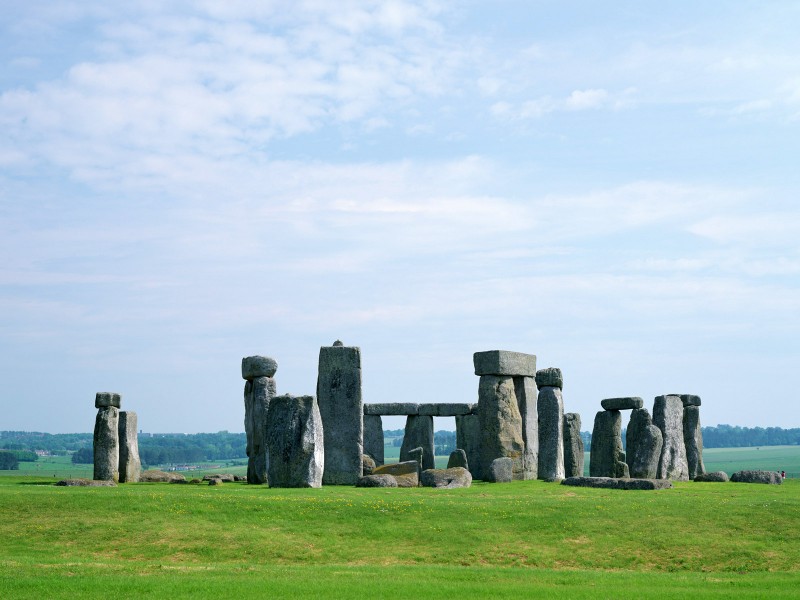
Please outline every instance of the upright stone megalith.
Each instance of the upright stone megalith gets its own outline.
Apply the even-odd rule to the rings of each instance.
[[[277,369],[277,362],[269,357],[259,355],[242,358],[242,376],[246,381],[244,391],[246,446],[246,452],[248,459],[247,482],[253,484],[262,484],[268,482],[268,451],[265,437],[268,411],[271,400],[276,394],[276,383],[273,377]]]
[[[363,428],[362,378],[360,348],[345,346],[337,340],[331,347],[320,347],[317,389],[317,400],[324,430],[326,434],[324,438],[325,452],[325,469],[322,482],[327,485],[355,485],[362,476]]]
[[[596,414],[591,442],[590,459],[590,477],[628,477],[629,473],[625,459],[625,454],[622,449],[621,432],[621,414],[619,410],[603,410]]]
[[[675,480],[689,480],[689,473],[683,431],[683,403],[680,397],[676,395],[663,395],[655,398],[653,412],[653,423],[662,431],[663,443],[657,474],[657,478]]]
[[[581,422],[579,413],[565,413],[563,424],[564,448],[564,461],[565,477],[582,477],[584,474],[584,443],[580,434]]]
[[[490,475],[490,467],[494,460],[500,458],[507,458],[511,460],[511,478],[520,480],[524,478],[524,449],[522,421],[517,402],[513,377],[485,375],[480,377],[478,412],[480,431],[480,456],[481,470],[484,476]]]
[[[562,391],[563,381],[561,370],[557,368],[549,368],[536,371],[536,383],[539,389],[538,396],[538,478],[548,480],[565,478],[563,423],[564,412]]]
[[[408,415],[399,457],[399,462],[403,462],[414,459],[410,453],[417,448],[422,448],[422,462],[421,466],[422,470],[431,469],[435,468],[435,459],[433,417],[422,415]]]
[[[321,487],[325,460],[324,449],[324,428],[316,400],[313,396],[294,397],[288,394],[272,398],[269,407],[267,420],[266,439],[269,455],[268,475],[270,487]]]
[[[684,439],[685,445],[689,479],[694,480],[697,476],[705,473],[705,469],[703,461],[703,443],[699,412],[701,402],[699,396],[691,395],[680,395],[681,399],[684,405],[683,421]]]
[[[138,447],[138,423],[137,414],[132,411],[120,411],[118,425],[119,451],[119,482],[123,483],[128,482],[138,482],[141,474],[141,464]]]
[[[385,461],[385,451],[384,438],[382,426],[382,419],[380,415],[365,415],[363,423],[364,431],[364,454],[370,456],[375,462],[377,466],[383,465]]]
[[[94,471],[93,480],[117,481],[119,477],[119,408],[121,404],[121,397],[118,393],[101,392],[96,394],[95,405],[98,410],[96,418],[93,439]]]
[[[479,417],[476,413],[475,414],[459,415],[455,417],[456,427],[456,445],[465,452],[468,464],[468,468],[473,478],[481,480],[485,479],[481,468],[480,459],[480,437],[481,439]]]
[[[632,410],[626,433],[626,460],[631,478],[656,479],[663,443],[663,437],[660,429],[652,423],[652,419],[647,409],[640,408]]]

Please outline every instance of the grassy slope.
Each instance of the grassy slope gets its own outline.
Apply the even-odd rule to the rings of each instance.
[[[3,477],[0,486],[0,597],[103,597],[219,595],[297,597],[516,597],[541,593],[571,597],[655,597],[682,593],[690,596],[743,594],[793,597],[800,580],[800,480],[780,486],[683,483],[663,492],[626,492],[572,488],[536,481],[497,485],[478,483],[466,490],[324,488],[320,490],[270,489],[241,483],[216,487],[158,484],[130,484],[116,488],[60,488],[34,484],[31,478]]]

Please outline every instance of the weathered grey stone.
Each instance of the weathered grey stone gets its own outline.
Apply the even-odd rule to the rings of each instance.
[[[551,386],[544,386],[539,389],[538,400],[538,437],[539,441],[538,464],[538,479],[563,479],[565,475],[563,436],[563,400],[561,388]]]
[[[581,421],[579,413],[565,413],[563,423],[564,453],[564,468],[566,477],[579,477],[584,475],[584,443],[581,437]]]
[[[622,448],[621,433],[621,412],[616,410],[609,411],[603,410],[596,414],[591,442],[590,457],[590,476],[595,477],[616,477],[618,472],[618,462],[626,458]]]
[[[679,396],[669,395],[655,397],[654,406],[653,423],[661,430],[663,441],[662,450],[657,473],[657,478],[661,479],[680,480],[685,481],[689,479],[688,465],[686,455],[683,432],[683,404]]]
[[[168,472],[157,470],[148,470],[141,473],[139,481],[141,482],[160,483],[169,483],[177,480],[181,480],[185,481],[185,478],[182,474],[174,472]]]
[[[626,479],[603,477],[570,477],[561,482],[562,485],[581,487],[603,488],[627,490],[650,490],[669,489],[673,487],[672,482],[665,480],[643,479]]]
[[[630,478],[629,469],[627,464],[625,461],[625,456],[624,451],[622,455],[622,460],[617,460],[615,464],[614,477],[617,478],[621,478],[625,479]]]
[[[471,405],[466,403],[428,403],[424,404],[419,404],[418,411],[418,415],[424,415],[446,417],[470,414],[471,409]]]
[[[363,419],[364,433],[364,454],[368,455],[375,461],[376,465],[382,465],[385,461],[385,447],[381,416],[377,415],[365,415]]]
[[[602,400],[601,403],[602,408],[606,410],[622,410],[641,409],[644,404],[643,399],[639,397],[620,397],[618,398],[611,398]]]
[[[363,431],[362,373],[360,351],[358,347],[333,346],[320,348],[317,388],[319,410],[326,435],[324,439],[325,457],[325,469],[322,483],[337,485],[354,485],[362,475]]]
[[[705,469],[703,459],[703,440],[698,405],[688,405],[684,404],[683,425],[684,440],[687,462],[689,479],[693,480],[699,475],[704,473]]]
[[[480,376],[488,375],[503,376],[523,376],[534,377],[536,373],[536,355],[500,350],[487,351],[474,353],[473,358],[475,375]]]
[[[209,480],[208,481],[208,485],[211,486],[219,486],[223,485],[223,480],[218,478],[213,478]]]
[[[113,481],[99,480],[98,481],[81,478],[69,479],[61,480],[54,484],[55,486],[78,487],[116,487],[117,484]]]
[[[697,407],[701,406],[701,399],[699,396],[690,394],[681,394],[680,397],[683,403],[684,407],[693,406],[697,406]]]
[[[632,410],[626,433],[626,458],[631,478],[655,479],[657,474],[663,442],[661,430],[653,424],[651,417],[647,409],[642,408]]]
[[[468,463],[468,467],[474,479],[484,479],[482,468],[480,461],[480,440],[481,438],[479,416],[475,414],[455,416],[456,430],[456,441],[457,447],[463,449],[466,455]]]
[[[289,395],[275,396],[269,404],[267,420],[266,438],[269,455],[268,478],[271,487],[321,487],[325,462],[323,425],[316,400],[313,396],[296,397]],[[360,455],[358,471],[361,472]]]
[[[390,487],[394,488],[398,487],[398,483],[395,477],[389,474],[372,474],[370,475],[366,475],[360,478],[356,484],[357,487]]]
[[[366,454],[362,456],[362,471],[364,475],[368,475],[372,474],[373,470],[377,466],[375,461],[369,456]]]
[[[375,468],[373,472],[373,476],[386,474],[391,475],[395,478],[398,487],[417,487],[419,484],[419,474],[418,470],[419,466],[417,461],[408,461],[391,464],[387,464]]]
[[[138,447],[138,428],[137,413],[130,411],[120,411],[118,425],[119,453],[119,464],[118,469],[120,482],[138,482],[141,472],[141,464]]]
[[[268,482],[268,453],[266,439],[267,418],[270,401],[276,394],[276,381],[270,377],[264,376],[248,380],[245,385],[245,414],[246,450],[248,458],[247,480],[250,484],[262,484]]]
[[[563,376],[560,368],[551,367],[543,369],[537,371],[535,377],[535,381],[538,388],[547,387],[556,387],[563,390]]]
[[[457,449],[450,453],[447,465],[448,469],[456,467],[460,467],[468,469],[468,461],[466,453],[463,449]]]
[[[514,478],[514,471],[513,473],[514,461],[508,457],[501,457],[493,460],[490,464],[487,470],[487,481],[495,483],[504,483],[511,482]]]
[[[424,452],[422,447],[418,447],[408,451],[407,456],[409,461],[416,461],[418,465],[418,474],[423,470],[423,458]]]
[[[227,482],[232,483],[236,481],[236,477],[232,474],[228,473],[226,474],[212,474],[203,476],[202,481],[208,481],[212,479],[218,479],[223,482]]]
[[[117,393],[105,392],[96,392],[95,407],[98,408],[103,408],[112,407],[121,408],[121,395]]]
[[[264,356],[251,356],[242,358],[242,375],[243,379],[250,380],[261,377],[273,377],[277,370],[277,362],[272,358]]]
[[[420,482],[423,487],[446,488],[462,488],[471,486],[472,477],[469,471],[462,467],[454,467],[445,469],[431,469],[423,471],[420,478]]]
[[[730,482],[745,483],[774,484],[780,485],[783,481],[780,472],[759,470],[743,470],[733,473],[730,477]]]
[[[514,379],[509,376],[483,375],[479,382],[479,401],[478,414],[480,425],[480,453],[481,471],[485,478],[490,476],[489,467],[496,458],[507,457],[513,461],[512,471],[514,479],[524,479],[524,442],[522,436],[522,418],[519,411],[515,390]]]
[[[716,472],[697,474],[693,481],[700,482],[728,482],[729,478],[727,474],[723,471],[716,471]]]
[[[94,474],[93,479],[118,481],[119,455],[118,427],[119,423],[119,409],[112,406],[98,409],[96,418],[93,441],[94,459]]]
[[[363,405],[364,415],[393,416],[400,416],[415,415],[419,414],[419,404],[413,403],[372,403]]]
[[[523,457],[523,479],[528,480],[538,478],[539,431],[538,416],[538,391],[533,377],[521,377],[514,377],[515,393],[519,410],[522,420],[522,437],[524,446]]]
[[[410,415],[407,418],[402,445],[401,446],[399,460],[400,462],[412,460],[411,451],[417,447],[421,447],[423,452],[422,459],[422,469],[427,469],[434,468],[434,441],[433,420],[432,416]]]

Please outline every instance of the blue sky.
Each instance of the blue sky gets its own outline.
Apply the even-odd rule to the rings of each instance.
[[[701,395],[703,424],[798,427],[800,277],[800,167],[800,45],[796,33],[800,4],[784,2],[321,2],[0,2],[0,378],[0,430],[91,431],[95,391],[118,391],[145,431],[243,431],[241,356],[264,353],[277,359],[279,393],[314,394],[318,349],[338,339],[362,348],[365,401],[475,402],[478,382],[472,371],[473,351],[505,349],[537,354],[539,366],[563,368],[565,405],[590,429],[601,398],[636,395],[651,406],[654,395],[676,392]]]

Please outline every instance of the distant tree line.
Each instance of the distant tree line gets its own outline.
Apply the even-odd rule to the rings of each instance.
[[[2,450],[0,450],[0,470],[19,470],[19,461],[16,456],[14,452]]]

